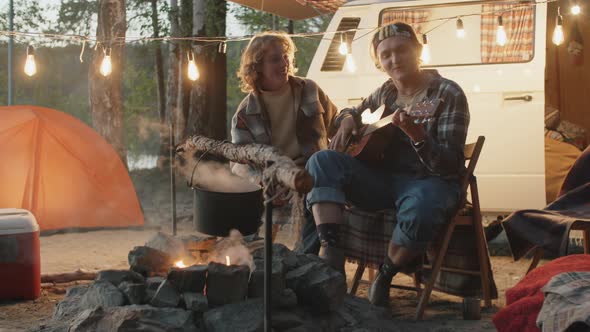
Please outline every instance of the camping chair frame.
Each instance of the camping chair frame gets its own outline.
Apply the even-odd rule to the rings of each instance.
[[[414,273],[414,287],[392,284],[391,287],[401,289],[416,291],[419,297],[419,301],[415,315],[416,320],[422,319],[425,308],[440,272],[445,271],[456,273],[480,276],[484,303],[486,307],[491,306],[490,266],[488,262],[488,250],[482,223],[476,177],[473,174],[485,140],[485,136],[479,136],[476,142],[464,146],[464,157],[468,161],[466,173],[461,182],[462,196],[460,207],[464,207],[467,201],[467,190],[470,190],[472,202],[472,209],[461,209],[442,230],[443,237],[438,252],[433,261],[432,265],[423,265],[422,268],[432,269],[431,277],[425,282],[424,289],[421,288],[421,268]],[[478,255],[479,271],[442,267],[443,263],[453,231],[458,225],[471,225],[475,233]],[[360,262],[353,278],[350,294],[355,294],[364,271],[367,266],[366,262]]]
[[[581,221],[576,221],[571,226],[570,230],[581,230],[583,233],[583,242],[584,254],[590,254],[590,223]],[[536,268],[540,260],[543,256],[544,252],[543,248],[539,247],[535,247],[533,257],[531,262],[525,274],[525,275],[532,271],[532,270]]]

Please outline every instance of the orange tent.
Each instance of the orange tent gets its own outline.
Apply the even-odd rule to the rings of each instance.
[[[144,221],[138,200],[127,170],[115,151],[99,134],[79,120],[67,114],[48,108],[21,105],[17,106],[0,107],[0,208],[22,208],[31,211],[38,221],[41,231],[71,228],[88,228],[121,227],[143,225]]]

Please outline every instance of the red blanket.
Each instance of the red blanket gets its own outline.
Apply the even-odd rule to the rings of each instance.
[[[580,271],[590,271],[590,255],[571,255],[556,259],[532,271],[527,275],[516,285],[506,291],[506,306],[493,317],[493,321],[496,327],[499,332],[507,332],[512,331],[527,332],[540,331],[536,325],[536,318],[543,304],[544,298],[541,288],[554,276],[563,272]]]

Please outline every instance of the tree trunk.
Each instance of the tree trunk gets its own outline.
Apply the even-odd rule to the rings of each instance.
[[[178,97],[180,73],[180,46],[178,41],[171,41],[169,45],[169,57],[167,81],[167,87],[166,91],[167,95],[166,100],[166,107],[169,118],[169,124],[175,124],[179,113]],[[170,0],[170,9],[169,13],[170,27],[170,35],[173,37],[179,37],[179,10],[177,0]]]
[[[193,85],[191,93],[191,105],[185,137],[197,134],[224,140],[227,136],[227,118],[226,114],[227,102],[227,96],[226,79],[227,75],[226,62],[226,54],[218,52],[218,47],[198,48],[199,52],[197,58],[201,74],[199,82]],[[225,20],[227,9],[226,1],[204,0],[193,0],[193,36],[205,36],[212,37],[225,36]]]
[[[160,124],[159,132],[160,138],[160,143],[159,154],[157,164],[158,168],[164,169],[170,166],[169,154],[169,138],[167,126],[166,109],[166,100],[164,76],[164,67],[162,51],[160,42],[154,42],[155,69],[156,73],[158,100],[158,108]],[[151,0],[151,18],[154,38],[160,38],[159,31],[160,33],[158,15],[157,0]]]
[[[253,163],[264,168],[263,179],[271,175],[275,178],[283,185],[300,193],[306,193],[310,191],[313,186],[313,179],[306,170],[296,165],[292,159],[280,154],[278,150],[274,147],[262,144],[255,144],[237,145],[227,142],[220,141],[201,136],[194,136],[187,139],[177,146],[176,154],[180,158],[187,160],[194,159],[193,155],[205,152],[215,156],[222,157],[231,161],[244,164]],[[189,179],[192,173],[190,170],[182,173]],[[178,164],[189,164],[181,162]]]
[[[192,83],[190,93],[190,101],[187,125],[184,133],[185,137],[198,133],[204,135],[208,135],[207,128],[209,120],[208,113],[204,111],[206,108],[206,86],[209,79],[209,75],[207,55],[209,50],[203,50],[201,46],[203,43],[195,42],[192,47],[195,55],[195,59],[199,68],[201,76],[198,81]],[[202,37],[206,36],[205,26],[206,18],[206,0],[193,0],[192,17],[192,36],[197,37]]]
[[[125,0],[99,0],[98,8],[97,39],[105,49],[111,48],[112,72],[109,76],[104,77],[99,71],[100,65],[104,57],[102,52],[95,52],[89,72],[89,91],[90,107],[93,126],[113,147],[123,162],[127,164],[127,152],[123,130],[122,87],[122,76],[124,65],[124,43],[109,43],[116,38],[125,38],[126,30],[126,13]]]
[[[217,139],[227,139],[227,57],[225,53],[218,53],[217,47],[211,48],[211,63],[208,67],[207,94],[207,99],[205,111],[210,116],[207,125],[209,137]],[[226,33],[226,25],[227,5],[226,1],[207,0],[207,13],[206,30],[208,36],[224,37]]]
[[[191,50],[190,42],[182,41],[181,46],[180,61],[181,73],[179,77],[179,86],[178,97],[179,113],[177,114],[175,126],[176,127],[175,136],[177,142],[183,139],[187,124],[187,120],[189,116],[190,108],[191,81],[189,80],[187,75],[188,63],[188,55]],[[193,15],[193,3],[200,0],[180,0],[180,8],[179,21],[180,35],[183,37],[190,37],[192,33],[193,27],[192,17]]]

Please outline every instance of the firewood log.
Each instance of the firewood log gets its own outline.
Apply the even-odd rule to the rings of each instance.
[[[91,272],[80,269],[73,272],[62,273],[52,274],[45,274],[41,275],[41,283],[65,283],[80,280],[94,280],[97,276],[97,272]]]
[[[176,147],[176,154],[188,160],[196,153],[206,153],[221,157],[234,162],[245,164],[253,164],[265,168],[265,172],[273,172],[276,179],[283,185],[300,193],[306,193],[310,191],[313,185],[313,179],[306,170],[298,166],[288,157],[280,154],[277,149],[271,146],[260,144],[252,144],[238,145],[227,142],[220,141],[197,135],[188,138]]]

